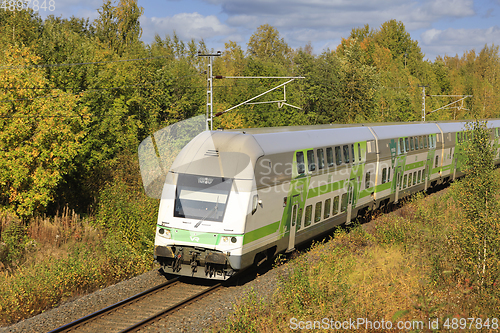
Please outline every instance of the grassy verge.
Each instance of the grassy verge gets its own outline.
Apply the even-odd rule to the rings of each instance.
[[[500,305],[500,293],[495,282],[490,286],[474,284],[468,274],[461,269],[460,258],[454,250],[456,231],[463,219],[449,191],[424,198],[421,193],[396,212],[381,216],[366,225],[358,226],[348,232],[339,230],[329,242],[313,245],[309,252],[289,262],[284,266],[279,286],[271,300],[264,301],[252,292],[236,306],[236,310],[224,324],[214,327],[214,331],[233,332],[263,332],[286,331],[298,328],[333,328],[344,323],[348,329],[346,322],[359,324],[358,328],[366,331],[377,330],[377,325],[392,325],[393,330],[399,330],[396,325],[406,325],[403,330],[424,330],[437,324],[441,330],[447,322],[449,329],[463,328],[464,318],[480,318],[481,323],[494,325],[492,318],[498,317]],[[466,328],[472,323],[466,320]]]
[[[51,218],[35,218],[25,224],[6,212],[0,218],[0,286],[0,325],[7,325],[42,312],[76,296],[108,286],[151,269],[154,237],[154,228],[158,202],[147,198],[139,191],[121,182],[115,182],[102,192],[99,208],[95,216],[83,218],[67,210]]]

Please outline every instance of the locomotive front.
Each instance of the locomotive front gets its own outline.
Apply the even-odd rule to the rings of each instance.
[[[226,279],[245,266],[244,253],[244,238],[247,215],[251,213],[253,205],[252,199],[255,195],[254,165],[257,158],[263,154],[260,147],[251,136],[240,133],[207,131],[202,133],[195,138],[180,152],[167,175],[163,189],[156,229],[154,257],[156,261],[163,267],[165,272],[178,275],[217,279]]]

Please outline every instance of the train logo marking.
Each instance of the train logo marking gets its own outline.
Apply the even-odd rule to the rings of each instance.
[[[194,236],[190,236],[191,241],[199,242],[200,239],[198,238],[200,237]]]

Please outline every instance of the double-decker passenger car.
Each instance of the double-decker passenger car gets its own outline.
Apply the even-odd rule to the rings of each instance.
[[[167,273],[213,279],[226,279],[236,272],[253,264],[259,264],[281,252],[292,251],[296,246],[351,220],[371,209],[385,206],[413,193],[450,181],[462,175],[459,141],[466,139],[465,122],[427,122],[346,126],[329,125],[220,131],[206,131],[198,135],[180,152],[166,177],[158,215],[154,256]],[[491,139],[497,151],[495,163],[500,163],[500,120],[491,120],[486,124],[491,130]]]

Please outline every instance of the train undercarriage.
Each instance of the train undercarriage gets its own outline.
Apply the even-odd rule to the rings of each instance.
[[[224,280],[230,278],[235,272],[229,262],[227,255],[222,252],[199,247],[183,246],[155,246],[155,259],[163,268],[165,273],[169,273],[186,276]]]

